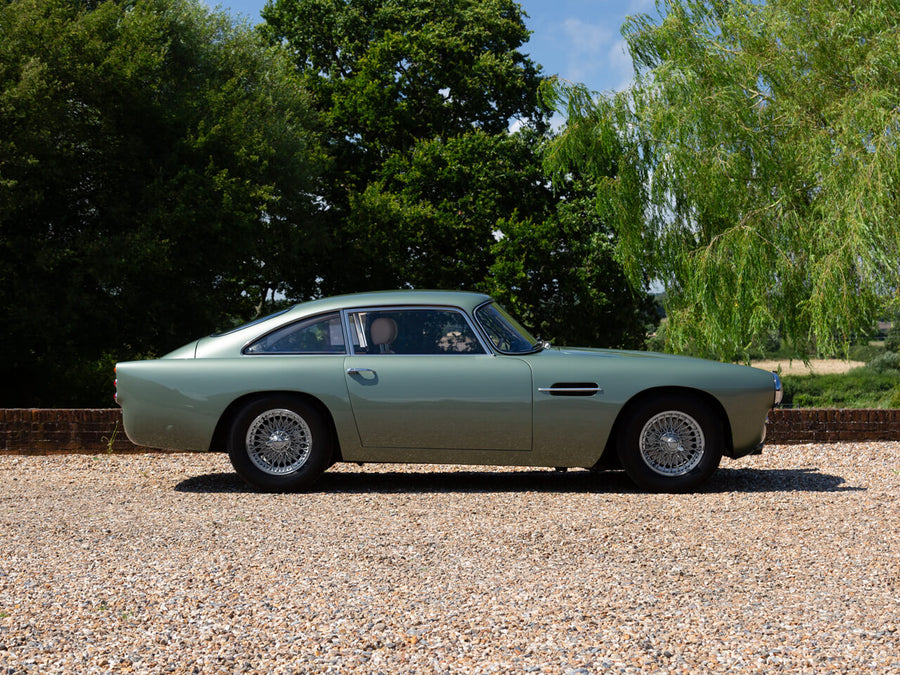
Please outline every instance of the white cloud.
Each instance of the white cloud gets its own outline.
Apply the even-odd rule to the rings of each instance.
[[[628,50],[627,42],[623,39],[619,39],[609,49],[607,56],[610,72],[610,78],[616,82],[613,88],[618,91],[628,88],[634,80],[634,71],[633,62]]]
[[[620,90],[628,86],[633,78],[632,62],[627,50],[627,43],[607,24],[589,23],[577,18],[567,18],[558,26],[563,40],[560,45],[565,51],[566,68],[564,72],[558,73],[563,77],[574,82],[588,83],[589,88],[594,83],[602,82],[602,88]],[[639,0],[632,4],[639,5],[648,4]]]
[[[567,79],[577,82],[586,82],[594,79],[595,75],[604,68],[605,54],[613,40],[613,34],[608,26],[588,23],[577,18],[567,18],[562,22],[561,26],[566,52],[566,72],[561,74]]]
[[[561,24],[573,52],[589,54],[593,53],[612,40],[612,33],[608,26],[588,23],[578,18],[568,18]]]

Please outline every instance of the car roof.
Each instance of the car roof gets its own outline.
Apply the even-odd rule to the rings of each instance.
[[[222,334],[205,337],[167,354],[168,358],[213,357],[228,357],[242,348],[248,341],[286,324],[309,317],[345,309],[366,309],[380,307],[414,306],[457,307],[469,313],[480,305],[492,300],[490,296],[479,293],[459,291],[439,291],[399,290],[349,294],[319,299],[297,304],[288,309],[243,325]]]
[[[461,291],[423,290],[396,290],[392,291],[377,291],[334,296],[298,304],[293,308],[307,314],[349,308],[359,308],[404,305],[439,306],[455,306],[470,311],[487,301],[492,300],[490,296],[480,293]]]

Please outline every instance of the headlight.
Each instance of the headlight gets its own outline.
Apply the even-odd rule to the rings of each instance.
[[[780,404],[783,398],[783,388],[781,380],[777,373],[773,371],[774,385],[774,407]]]

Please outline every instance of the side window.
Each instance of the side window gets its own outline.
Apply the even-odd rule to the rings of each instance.
[[[416,355],[485,354],[484,350],[466,319],[459,311],[446,309],[391,309],[387,310],[369,310],[350,313],[351,337],[355,354],[399,354]]]
[[[334,313],[305,320],[286,326],[267,335],[253,343],[244,350],[244,354],[330,354],[345,353],[345,346],[339,313]]]

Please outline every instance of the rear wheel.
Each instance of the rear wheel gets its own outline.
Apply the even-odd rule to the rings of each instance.
[[[301,400],[284,396],[274,396],[248,403],[236,416],[230,431],[228,446],[230,460],[237,473],[249,484],[262,490],[274,492],[296,491],[308,488],[328,467],[332,454],[332,441],[330,433],[320,414],[309,404]]]
[[[657,492],[683,492],[695,489],[709,478],[716,470],[721,459],[723,442],[721,425],[708,406],[693,398],[669,394],[655,397],[634,410],[627,419],[618,440],[618,454],[623,467],[631,479],[641,487]]]

